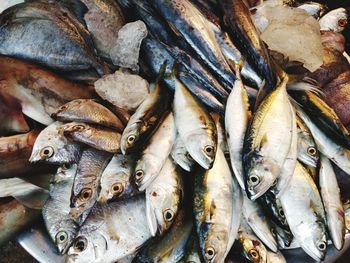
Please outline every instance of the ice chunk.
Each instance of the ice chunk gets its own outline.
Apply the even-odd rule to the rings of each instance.
[[[99,96],[104,99],[108,101],[114,105],[120,108],[127,110],[135,110],[139,106],[149,93],[149,86],[148,82],[139,76],[134,74],[131,74],[122,70],[118,70],[114,74],[106,75],[97,81],[95,83],[95,89]]]
[[[138,65],[139,53],[142,40],[147,36],[147,28],[143,21],[138,21],[129,23],[122,27],[118,33],[118,38],[116,44],[111,51],[111,57],[113,64],[117,65],[124,68],[128,68],[135,72],[138,71],[139,67]]]
[[[267,16],[268,15],[266,12],[266,8],[269,8],[283,5],[283,0],[267,0],[258,5],[258,6],[251,8],[252,19],[255,25],[260,32],[263,32],[268,25],[269,24],[269,20]]]
[[[323,64],[320,27],[318,21],[311,16],[305,11],[301,9],[282,6],[278,6],[274,7],[267,7],[264,9],[269,20],[269,24],[261,36],[262,40],[268,45],[269,49],[282,53],[284,56],[289,58],[289,61],[298,61],[303,63],[305,68],[313,72]]]
[[[0,13],[1,13],[8,8],[14,5],[21,3],[22,3],[26,0],[0,0]]]
[[[348,17],[346,9],[342,8],[332,10],[325,15],[319,20],[320,26],[322,31],[327,31],[342,32],[345,28],[347,24],[348,20]]]

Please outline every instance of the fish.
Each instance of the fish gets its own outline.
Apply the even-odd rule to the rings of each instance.
[[[184,262],[200,263],[202,262],[201,259],[199,252],[199,248],[198,239],[195,233],[195,231],[192,231],[192,233],[187,243],[186,250],[184,258]]]
[[[225,117],[225,125],[226,135],[230,156],[231,165],[234,174],[241,188],[245,189],[242,158],[243,147],[245,135],[249,122],[251,118],[251,114],[249,110],[249,102],[247,92],[240,77],[238,72],[237,79],[229,96],[226,104]]]
[[[93,148],[89,148],[84,150],[80,159],[78,163],[77,170],[75,176],[70,198],[70,208],[71,208],[69,213],[72,218],[80,224],[85,221],[87,215],[91,210],[93,206],[96,202],[100,192],[100,182],[102,174],[104,170],[112,158],[112,154],[105,152]]]
[[[185,253],[186,245],[191,235],[192,231],[192,224],[193,226],[191,215],[190,217],[183,208],[176,217],[173,226],[165,235],[161,237],[154,240],[141,251],[137,257],[136,262],[179,262],[184,257]]]
[[[187,89],[180,81],[176,80],[176,86],[174,98],[173,108],[176,126],[181,139],[185,145],[189,153],[194,160],[205,169],[210,169],[212,166],[214,161],[217,148],[217,132],[215,124],[212,118],[204,107],[200,103]],[[182,110],[186,107],[186,112]]]
[[[276,253],[269,251],[267,251],[267,254],[268,262],[273,263],[287,263],[286,259],[285,258],[281,252],[279,251],[276,252]]]
[[[54,122],[43,130],[39,134],[35,141],[29,160],[32,164],[40,161],[45,162],[51,164],[59,164],[57,165],[66,164],[77,163],[80,158],[82,150],[82,146],[76,143],[68,141],[63,135],[59,133],[59,129],[64,124],[60,122]]]
[[[146,210],[147,220],[151,234],[154,236],[158,235],[161,236],[170,228],[178,214],[183,198],[183,188],[182,175],[177,166],[168,157],[159,174],[147,188],[145,193],[146,199]]]
[[[113,263],[127,256],[135,253],[140,249],[143,244],[151,238],[151,234],[146,223],[146,208],[144,196],[140,195],[126,200],[103,205],[103,206],[97,204],[93,209],[83,226],[81,227],[73,244],[69,249],[67,263],[91,263]]]
[[[142,147],[145,141],[147,141],[160,124],[160,122],[164,117],[168,111],[170,100],[170,95],[166,88],[157,81],[153,90],[148,97],[144,100],[136,111],[131,117],[122,134],[120,142],[121,150],[122,154],[128,154],[134,152]]]
[[[286,218],[290,227],[291,231],[303,250],[315,260],[320,261],[324,259],[325,253],[327,246],[326,228],[324,220],[325,214],[321,198],[317,188],[314,182],[303,166],[297,162],[295,170],[290,185],[281,196],[280,199]]]
[[[27,116],[40,123],[47,126],[55,121],[49,116],[55,112],[57,108],[70,101],[76,99],[87,99],[96,97],[95,93],[92,87],[87,85],[76,83],[66,80],[59,76],[49,71],[29,62],[0,55],[0,100],[4,105],[10,109],[14,108],[19,109]]]
[[[111,201],[125,199],[129,198],[140,193],[134,185],[132,178],[132,169],[133,161],[131,157],[125,156],[121,154],[116,154],[109,163],[102,174],[101,181],[101,188],[98,200],[99,203],[103,204]]]
[[[319,22],[321,31],[326,31],[341,32],[346,28],[348,21],[348,17],[347,12],[345,8],[338,8],[330,11],[320,18]]]
[[[125,23],[124,15],[120,7],[115,1],[111,0],[100,0],[96,1],[88,0],[81,0],[86,6],[88,10],[84,15],[84,20],[86,24],[87,28],[90,33],[95,46],[100,56],[101,56],[107,60],[111,59],[110,55],[111,50],[115,44],[118,36],[118,32]]]
[[[84,123],[78,122],[73,122],[61,125],[59,132],[69,139],[76,142],[82,143],[99,150],[108,152],[113,153],[120,153],[120,144],[121,134],[114,130],[95,126]]]
[[[220,0],[219,3],[220,4],[224,14],[224,23],[230,30],[229,32],[237,42],[236,44],[248,62],[248,63],[252,65],[265,80],[266,84],[264,88],[259,91],[259,102],[271,91],[275,89],[276,83],[276,76],[274,73],[267,48],[260,38],[260,35],[253,22],[248,8],[242,0],[235,1],[231,0]]]
[[[303,163],[310,166],[315,167],[317,167],[319,159],[319,155],[316,144],[314,140],[310,131],[303,121],[298,117],[297,116],[298,134],[298,160]]]
[[[65,104],[58,108],[52,115],[55,120],[63,122],[80,122],[99,125],[109,128],[117,130],[118,132],[122,132],[124,128],[124,125],[118,117],[107,108],[100,104],[94,100],[90,99],[76,99]]]
[[[171,152],[171,156],[174,162],[175,162],[184,170],[188,172],[190,172],[193,168],[195,164],[195,162],[188,152],[185,145],[178,134],[177,135]]]
[[[243,215],[246,221],[260,240],[270,249],[275,253],[278,251],[276,239],[271,231],[271,226],[268,219],[261,208],[257,202],[252,201],[245,195],[243,195]]]
[[[184,1],[157,0],[153,2],[154,8],[165,18],[172,30],[179,36],[185,39],[186,41],[192,48],[197,55],[211,70],[216,77],[226,89],[230,90],[235,80],[234,75],[224,57],[216,40],[213,32],[206,22],[206,20],[202,13],[188,0]]]
[[[194,223],[199,240],[200,250],[202,256],[205,262],[223,262],[231,247],[227,247],[231,240],[231,230],[233,211],[233,180],[231,172],[222,150],[218,147],[213,167],[209,170],[204,170],[200,167],[195,176],[195,186],[193,202],[194,206]]]
[[[141,153],[139,159],[137,160],[134,175],[135,179],[135,183],[140,191],[143,191],[149,187],[159,174],[162,168],[165,164],[173,146],[175,139],[176,131],[173,113],[170,112],[165,118],[150,139],[149,144]]]
[[[294,120],[293,113],[285,87],[289,77],[286,76],[274,91],[269,94],[259,106],[247,130],[243,150],[243,170],[247,195],[251,200],[255,200],[262,195],[272,186],[279,176],[291,146],[293,121]]]
[[[0,54],[18,58],[30,61],[63,73],[66,77],[70,77],[74,80],[85,79],[89,80],[97,78],[107,71],[106,66],[96,54],[91,36],[85,27],[75,16],[71,11],[59,3],[52,1],[29,1],[31,2],[22,3],[6,10],[0,15],[1,34],[0,41]],[[50,45],[47,43],[55,43]]]
[[[27,133],[5,137],[0,137],[0,178],[7,178],[17,176],[33,176],[38,173],[47,172],[51,170],[49,166],[42,164],[31,164],[28,160],[32,152],[33,146],[40,132],[40,130],[35,129]]]
[[[60,254],[65,254],[72,243],[78,231],[79,225],[69,216],[70,208],[70,196],[75,174],[77,169],[77,164],[73,164],[69,167],[66,165],[59,167],[55,176],[50,186],[50,195],[42,209],[42,213],[45,225],[51,239],[56,245]]]
[[[0,106],[0,117],[2,121],[0,125],[0,136],[5,136],[17,134],[22,133],[26,133],[30,131],[30,128],[22,112],[20,104],[16,101],[11,102],[12,106],[10,107],[1,103]]]
[[[340,190],[338,184],[337,179],[330,161],[325,156],[321,155],[320,169],[319,174],[319,179],[320,191],[323,203],[325,208],[328,228],[329,233],[333,243],[337,250],[341,250],[344,244],[345,230],[344,208],[341,199]]]

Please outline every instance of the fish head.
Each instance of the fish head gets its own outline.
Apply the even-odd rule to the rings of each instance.
[[[59,127],[63,124],[59,122],[55,122],[49,126],[44,129],[38,136],[34,144],[31,156],[30,155],[29,161],[33,163],[41,161],[46,162],[53,164],[57,164],[72,163],[76,162],[80,156],[81,152],[81,147],[77,144],[73,142],[68,141],[63,135],[59,133]]]
[[[73,192],[71,198],[71,209],[69,213],[71,217],[75,220],[79,220],[77,219],[85,212],[91,209],[95,203],[98,197],[98,193],[97,192],[96,187],[90,186],[82,186],[80,192],[78,189],[78,193],[76,196]]]
[[[319,159],[319,154],[315,143],[312,138],[311,138],[307,135],[306,135],[299,131],[298,136],[298,159],[299,159],[304,163],[311,166],[316,167],[318,163]]]
[[[321,31],[326,31],[341,32],[346,28],[348,21],[348,17],[347,12],[345,8],[338,8],[329,12],[325,15],[319,20],[320,26]]]
[[[77,234],[79,228],[75,221],[68,219],[61,221],[59,225],[54,225],[49,228],[48,231],[57,246],[58,250],[61,254],[65,254],[73,242]]]
[[[121,173],[112,173],[106,176],[104,174],[101,179],[101,190],[99,196],[98,202],[102,203],[106,203],[113,200],[116,200],[126,194],[130,192],[132,187],[128,179],[129,179],[130,176],[123,172],[119,172]]]
[[[186,171],[190,172],[194,163],[195,162],[191,156],[188,152],[185,146],[180,138],[178,137],[175,142],[172,150],[171,155],[173,159],[180,167]]]
[[[212,134],[208,132],[209,133],[203,134],[194,134],[190,135],[186,141],[186,147],[191,157],[201,166],[205,169],[210,169],[213,165],[215,159],[217,148],[217,136]]]
[[[159,159],[155,156],[149,154],[144,156],[143,157],[143,158],[137,161],[137,163],[135,169],[134,177],[135,183],[138,188],[139,191],[144,191],[150,184],[153,181],[160,171],[160,169],[162,166]]]
[[[141,123],[137,122],[130,124],[129,125],[130,121],[129,122],[126,128],[125,128],[121,137],[120,145],[121,147],[121,151],[124,155],[127,154],[131,153],[135,148],[137,148],[138,143],[140,140],[140,136],[141,132],[144,132],[146,127]]]
[[[239,234],[239,240],[242,246],[245,257],[249,259],[251,262],[256,263],[260,263],[267,262],[267,251],[265,247],[261,242],[260,240],[253,236],[241,234]]]
[[[90,137],[92,134],[92,132],[89,126],[83,123],[75,122],[70,122],[72,123],[65,124],[60,127],[60,133],[67,137],[72,136],[74,133],[74,136],[81,137]]]

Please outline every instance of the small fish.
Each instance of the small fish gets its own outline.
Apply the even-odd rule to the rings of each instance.
[[[114,200],[118,200],[128,198],[135,195],[140,193],[133,184],[131,177],[132,173],[132,161],[130,157],[127,157],[121,154],[116,154],[112,159],[105,169],[102,175],[101,180],[101,189],[100,194],[98,200],[101,204]]]
[[[325,208],[329,233],[333,243],[337,250],[341,250],[344,244],[345,228],[344,210],[343,205],[341,199],[340,190],[338,184],[337,179],[330,161],[325,156],[321,155],[321,159],[319,175],[319,179],[320,191],[322,198],[323,203]]]
[[[321,31],[326,31],[341,32],[346,28],[348,21],[348,17],[347,12],[345,8],[338,8],[333,10],[332,10],[327,13],[319,20],[320,28]]]
[[[310,131],[303,121],[298,117],[297,116],[298,134],[298,160],[301,162],[305,164],[313,167],[317,167],[318,162],[319,158],[319,155],[316,144],[314,140]]]
[[[209,170],[204,170],[200,168],[195,177],[195,186],[193,202],[194,202],[194,209],[195,225],[199,241],[201,254],[205,262],[223,262],[231,247],[228,247],[229,243],[231,246],[231,231],[233,211],[233,180],[231,172],[222,150],[218,147],[213,167]]]
[[[66,253],[73,241],[77,233],[79,227],[74,220],[71,219],[69,215],[70,209],[70,196],[75,174],[78,166],[75,164],[69,168],[64,165],[64,166],[59,167],[50,187],[50,195],[42,210],[43,217],[46,228],[52,240],[57,246],[60,253],[62,254]]]
[[[59,133],[59,129],[64,124],[60,122],[54,122],[43,130],[38,136],[34,144],[31,156],[30,155],[29,161],[33,163],[40,161],[44,161],[51,164],[59,164],[57,165],[66,164],[77,163],[81,155],[82,148],[78,143],[68,141],[63,135]]]
[[[181,173],[174,163],[169,159],[167,159],[158,175],[146,189],[146,211],[148,223],[152,236],[158,235],[161,236],[171,227],[176,217],[183,198],[183,185],[181,176]]]
[[[304,251],[313,258],[318,261],[323,261],[327,247],[326,227],[324,222],[325,214],[321,198],[317,188],[314,182],[303,166],[297,162],[296,168],[289,186],[280,197],[281,202],[287,221],[294,236]]]
[[[82,143],[99,150],[108,152],[113,153],[120,153],[120,141],[121,135],[117,131],[106,128],[99,127],[91,125],[85,123],[75,122],[64,124],[60,127],[59,132],[69,139],[73,141]]]
[[[210,169],[212,166],[214,161],[217,148],[217,132],[215,124],[212,118],[205,108],[200,103],[177,79],[176,81],[176,87],[174,99],[174,107],[175,124],[178,130],[178,132],[189,153],[194,160],[205,169]],[[186,112],[182,110],[185,108]]]
[[[145,200],[143,196],[139,195],[126,200],[115,202],[101,206],[97,204],[93,209],[84,224],[80,229],[74,243],[69,249],[67,263],[113,263],[127,256],[137,252],[145,242],[151,238],[151,234],[146,223],[146,211]]]
[[[123,154],[128,154],[134,152],[138,149],[142,148],[143,145],[149,138],[159,125],[161,120],[167,112],[169,107],[170,100],[170,96],[166,88],[157,81],[154,89],[146,99],[142,103],[136,111],[131,117],[126,127],[123,132],[121,139],[121,150]]]
[[[178,133],[171,152],[171,156],[174,161],[183,169],[188,172],[190,172],[193,168],[195,164],[195,162],[188,152],[186,146],[185,146]]]
[[[85,221],[86,215],[91,209],[96,202],[99,195],[100,189],[100,182],[102,174],[112,157],[113,156],[109,153],[97,150],[93,148],[89,148],[84,150],[78,164],[77,170],[75,175],[74,182],[71,193],[70,202],[70,206],[71,208],[70,213],[71,217],[80,223]],[[77,219],[82,216],[79,220]]]
[[[140,191],[144,191],[155,179],[159,174],[164,164],[165,164],[173,146],[175,139],[176,131],[173,113],[169,113],[162,122],[155,133],[151,136],[148,146],[142,151],[140,159],[136,162],[135,173],[135,182],[139,190]]]
[[[66,122],[81,122],[91,124],[95,124],[107,127],[108,128],[116,129],[117,131],[122,132],[124,128],[123,124],[115,114],[114,114],[108,109],[94,100],[88,99],[76,99],[58,108],[52,115],[53,118],[59,121]]]

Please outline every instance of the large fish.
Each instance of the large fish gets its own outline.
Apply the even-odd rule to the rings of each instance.
[[[6,107],[18,109],[19,104],[23,113],[36,121],[45,125],[51,124],[54,120],[49,116],[55,112],[57,108],[70,101],[75,99],[90,98],[94,98],[95,94],[93,90],[90,86],[75,83],[68,81],[49,71],[41,68],[31,63],[8,57],[0,56],[0,100]]]
[[[29,60],[59,71],[69,73],[65,76],[70,76],[74,79],[85,78],[84,74],[88,74],[89,80],[96,78],[104,73],[104,65],[96,55],[90,34],[69,9],[53,1],[31,1],[9,8],[0,15],[0,54],[6,55]]]

